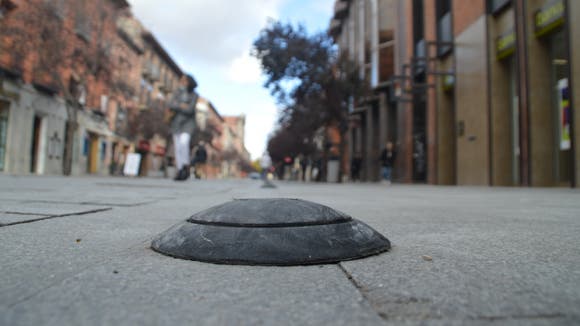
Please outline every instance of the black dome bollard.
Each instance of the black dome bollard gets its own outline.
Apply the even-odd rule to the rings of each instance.
[[[268,178],[265,178],[263,183],[261,187],[262,188],[277,188],[277,186],[271,182]]]
[[[322,205],[298,199],[240,199],[213,207],[196,214],[159,235],[151,244],[153,250],[172,257],[213,263],[255,265],[298,265],[330,263],[361,258],[390,250],[390,241],[367,225],[343,213]]]

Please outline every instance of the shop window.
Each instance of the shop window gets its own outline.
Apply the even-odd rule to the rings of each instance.
[[[84,157],[88,156],[89,152],[89,138],[85,136],[83,139],[83,150],[82,152]]]
[[[7,138],[8,120],[8,103],[6,102],[0,101],[0,171],[4,171],[5,167],[6,149]]]
[[[100,157],[101,161],[105,161],[106,157],[106,153],[107,143],[104,141],[102,141],[101,144],[100,153]]]

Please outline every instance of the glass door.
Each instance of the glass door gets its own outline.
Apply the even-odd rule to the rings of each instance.
[[[514,55],[509,60],[510,87],[511,111],[511,134],[512,148],[511,152],[512,166],[512,181],[514,186],[521,185],[520,166],[521,161],[520,156],[520,128],[519,101],[516,74],[516,60]]]
[[[571,145],[570,130],[571,126],[569,94],[568,81],[570,70],[567,52],[567,45],[564,31],[560,31],[551,35],[550,45],[552,72],[552,97],[554,120],[556,124],[555,128],[554,143],[554,174],[557,184],[563,186],[568,186],[571,182]]]

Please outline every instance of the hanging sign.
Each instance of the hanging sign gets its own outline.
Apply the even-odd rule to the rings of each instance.
[[[565,16],[566,10],[565,0],[554,0],[549,2],[541,8],[535,13],[535,35],[538,37],[545,35],[553,31],[564,24],[565,20]]]
[[[566,78],[558,81],[557,87],[558,91],[558,96],[560,135],[560,150],[570,150],[571,146],[571,139],[570,130],[571,126],[570,105],[569,89],[568,84],[568,79]]]

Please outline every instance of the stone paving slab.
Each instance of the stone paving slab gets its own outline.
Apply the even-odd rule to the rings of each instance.
[[[35,200],[77,201],[83,197],[116,199],[118,203],[151,201],[145,204],[111,206],[109,211],[69,216],[0,228],[0,325],[46,324],[50,325],[157,324],[198,325],[260,324],[419,325],[568,325],[580,323],[580,203],[580,192],[566,189],[536,189],[411,186],[363,184],[340,185],[279,183],[277,189],[261,189],[261,183],[252,180],[175,182],[161,179],[8,177],[0,175],[0,204],[5,202],[3,193],[16,194],[15,200],[30,200],[29,189],[56,188],[52,194],[37,190]],[[392,251],[381,255],[334,265],[300,267],[260,267],[215,265],[169,258],[148,249],[152,237],[200,210],[237,198],[282,197],[306,199],[333,207],[367,223],[390,239],[393,245]]]
[[[140,248],[136,248],[83,271],[40,293],[29,300],[13,307],[5,317],[6,324],[17,325],[45,324],[50,325],[77,324],[192,325],[247,325],[270,324],[333,325],[374,325],[382,321],[352,285],[345,281],[343,273],[334,265],[302,267],[257,267],[214,265],[175,259],[154,253],[144,245]]]

